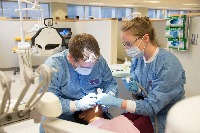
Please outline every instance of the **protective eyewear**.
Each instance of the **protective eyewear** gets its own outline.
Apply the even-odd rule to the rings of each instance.
[[[134,40],[135,41],[128,43],[130,42],[122,42],[122,44],[125,48],[129,48],[139,39],[141,38],[139,36],[138,38]]]
[[[74,61],[75,66],[79,68],[83,68],[92,69],[93,67],[94,66],[90,67],[83,67],[76,64],[76,61]]]

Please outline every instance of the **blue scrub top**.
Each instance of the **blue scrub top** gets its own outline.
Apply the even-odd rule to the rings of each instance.
[[[131,76],[144,87],[148,94],[147,98],[143,92],[139,94],[145,96],[144,100],[136,100],[136,109],[135,114],[150,116],[152,122],[154,123],[154,119],[155,113],[157,117],[159,133],[164,133],[166,117],[167,113],[171,107],[172,106],[177,102],[184,98],[184,86],[186,78],[185,77],[185,72],[181,64],[175,55],[174,55],[170,52],[162,48],[159,48],[159,51],[152,62],[146,64],[143,58],[143,57],[136,59],[138,58],[132,58],[131,63]]]
[[[62,107],[63,113],[65,113],[65,115],[70,115],[74,113],[70,111],[70,100],[76,100],[80,99],[86,95],[90,93],[97,93],[97,88],[101,88],[105,94],[106,93],[111,92],[117,96],[118,94],[118,87],[116,81],[112,75],[111,71],[108,66],[108,65],[103,57],[101,55],[100,57],[94,66],[91,73],[88,75],[81,75],[75,71],[73,67],[70,63],[67,58],[68,50],[66,50],[49,57],[44,63],[54,68],[58,69],[58,72],[54,72],[52,78],[51,82],[48,89],[49,92],[52,92],[59,97]]]

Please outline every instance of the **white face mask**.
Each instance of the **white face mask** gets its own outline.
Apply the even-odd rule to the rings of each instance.
[[[125,49],[126,52],[128,56],[138,58],[142,57],[144,55],[144,51],[143,53],[144,50],[140,51],[141,50],[137,47],[139,46],[135,46],[128,49]]]
[[[76,71],[81,75],[89,75],[91,73],[92,69],[90,68],[86,68],[78,67],[74,70]]]
[[[143,39],[142,37],[142,40],[140,42],[138,46],[133,46],[128,49],[125,49],[126,52],[128,56],[136,58],[139,58],[143,56],[144,54],[144,50],[146,46],[146,44],[143,50],[142,51],[139,49],[139,45],[140,46]]]

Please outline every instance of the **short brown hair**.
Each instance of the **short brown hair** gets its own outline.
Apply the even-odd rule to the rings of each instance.
[[[70,39],[69,46],[69,51],[70,55],[74,58],[75,61],[79,61],[77,60],[81,59],[85,61],[88,60],[88,59],[90,55],[85,54],[84,49],[85,51],[85,49],[91,53],[93,53],[94,57],[98,59],[100,56],[100,50],[99,45],[97,41],[92,35],[84,33],[76,35]]]
[[[157,43],[155,31],[153,27],[151,22],[148,17],[137,17],[131,20],[126,22],[121,29],[122,32],[129,32],[131,35],[141,37],[141,38],[146,34],[148,34],[150,38],[150,40],[154,46],[155,45],[158,46],[158,43]]]

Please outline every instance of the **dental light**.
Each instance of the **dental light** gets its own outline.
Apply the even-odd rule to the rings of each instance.
[[[19,13],[21,25],[20,31],[21,37],[21,42],[18,42],[18,49],[25,49],[30,48],[30,44],[29,42],[25,42],[25,33],[28,32],[38,31],[42,26],[43,28],[42,24],[43,16],[43,9],[41,9],[41,5],[38,4],[37,0],[34,1],[36,2],[31,2],[27,0],[18,0],[19,9],[15,9],[16,12]],[[23,26],[23,22],[22,11],[24,11],[25,10],[40,10],[41,12],[41,18],[38,18],[38,24],[37,24],[30,30],[25,31],[24,27]],[[29,3],[27,4],[31,4],[33,5],[32,8],[22,8],[22,2]]]

